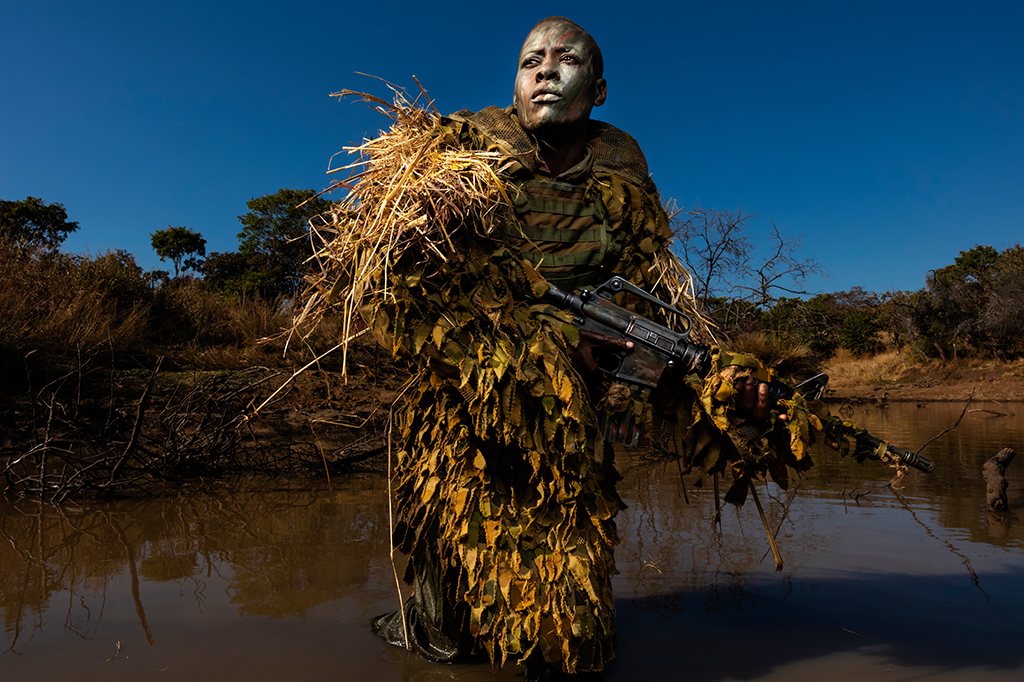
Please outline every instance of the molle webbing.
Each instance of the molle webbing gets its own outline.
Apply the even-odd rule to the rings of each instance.
[[[649,193],[656,193],[656,189],[650,177],[646,160],[636,140],[627,133],[609,124],[591,119],[587,139],[595,154],[594,171],[620,177]],[[502,109],[492,106],[477,112],[463,110],[449,116],[452,120],[469,122],[510,156],[515,158],[531,171],[537,171],[536,144],[532,137],[521,127],[512,107]]]
[[[573,287],[596,283],[602,274],[604,261],[613,259],[621,247],[613,237],[607,223],[605,208],[601,201],[586,197],[588,186],[542,180],[533,180],[517,185],[515,208],[519,225],[507,226],[505,238],[551,282]]]

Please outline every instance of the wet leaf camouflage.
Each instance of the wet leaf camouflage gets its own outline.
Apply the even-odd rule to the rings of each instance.
[[[344,314],[353,333],[361,326],[356,313],[381,344],[409,362],[412,376],[406,388],[394,485],[399,508],[394,542],[410,559],[406,580],[427,573],[435,560],[449,578],[442,589],[452,604],[461,605],[468,629],[497,666],[540,649],[547,661],[566,671],[600,670],[613,655],[616,640],[610,576],[614,573],[615,515],[620,508],[612,450],[598,435],[598,412],[630,412],[639,425],[649,425],[659,397],[606,381],[586,386],[569,357],[579,335],[569,315],[538,301],[551,277],[590,287],[616,273],[694,315],[697,338],[714,339],[687,290],[685,273],[669,249],[669,223],[635,141],[607,125],[595,124],[594,149],[610,148],[615,154],[597,154],[592,171],[571,195],[542,173],[533,147],[507,110],[494,109],[442,118],[416,109],[400,98],[395,108],[374,100],[395,122],[390,132],[351,151],[361,154],[327,230],[319,231],[321,275],[311,283],[303,319]],[[800,471],[812,465],[806,449],[829,416],[823,404],[797,396],[776,406],[789,414],[788,421],[757,422],[738,415],[732,400],[736,377],[748,374],[770,381],[773,373],[753,358],[715,348],[710,378],[680,377],[672,388],[677,446],[686,467],[702,476],[727,471],[735,480],[725,499],[742,505],[751,480],[769,475],[785,488],[789,468]],[[578,232],[595,237],[589,247],[545,252],[522,226],[540,214],[529,206],[550,205],[576,218],[592,215]],[[551,234],[541,217],[529,225],[540,236]],[[629,161],[613,168],[604,159],[613,157]]]

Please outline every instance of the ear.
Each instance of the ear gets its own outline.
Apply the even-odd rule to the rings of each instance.
[[[596,90],[594,106],[600,106],[604,104],[607,98],[607,84],[605,78],[599,78],[595,84]]]

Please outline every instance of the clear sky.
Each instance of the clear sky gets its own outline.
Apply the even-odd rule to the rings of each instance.
[[[324,188],[330,183],[325,171],[332,154],[387,124],[357,101],[335,101],[328,94],[345,88],[387,95],[380,83],[355,73],[368,73],[412,89],[417,75],[442,112],[510,104],[518,50],[531,25],[547,15],[566,14],[592,33],[604,52],[610,99],[594,115],[630,132],[641,143],[663,197],[684,206],[739,210],[757,216],[748,227],[755,241],[775,224],[783,233],[804,235],[804,247],[832,276],[808,282],[813,291],[919,289],[928,270],[950,264],[960,251],[982,243],[1002,249],[1024,239],[1024,2],[883,1],[829,2],[549,2],[517,9],[512,3],[342,2],[69,2],[4,0],[0,22],[0,199],[19,200],[31,195],[62,204],[82,228],[65,243],[65,251],[96,254],[115,247],[132,252],[143,267],[165,269],[150,248],[150,233],[170,225],[191,227],[207,237],[209,251],[234,250],[246,200],[285,188]]]

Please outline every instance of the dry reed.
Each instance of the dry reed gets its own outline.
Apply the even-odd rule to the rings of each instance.
[[[391,129],[380,136],[344,150],[358,159],[348,165],[331,169],[328,173],[349,172],[347,179],[334,182],[327,191],[342,188],[348,192],[323,219],[324,225],[311,224],[315,253],[313,258],[319,271],[305,292],[305,305],[295,319],[293,331],[314,329],[328,312],[341,313],[344,357],[361,327],[356,318],[357,310],[368,301],[387,300],[393,295],[389,283],[393,266],[409,251],[445,262],[454,255],[453,235],[459,230],[471,229],[486,234],[495,229],[498,212],[511,203],[498,177],[503,157],[495,152],[467,150],[447,144],[438,125],[441,116],[410,101],[403,90],[390,86],[395,94],[394,104],[369,95],[346,90],[333,94],[338,97],[358,96],[392,120]]]

